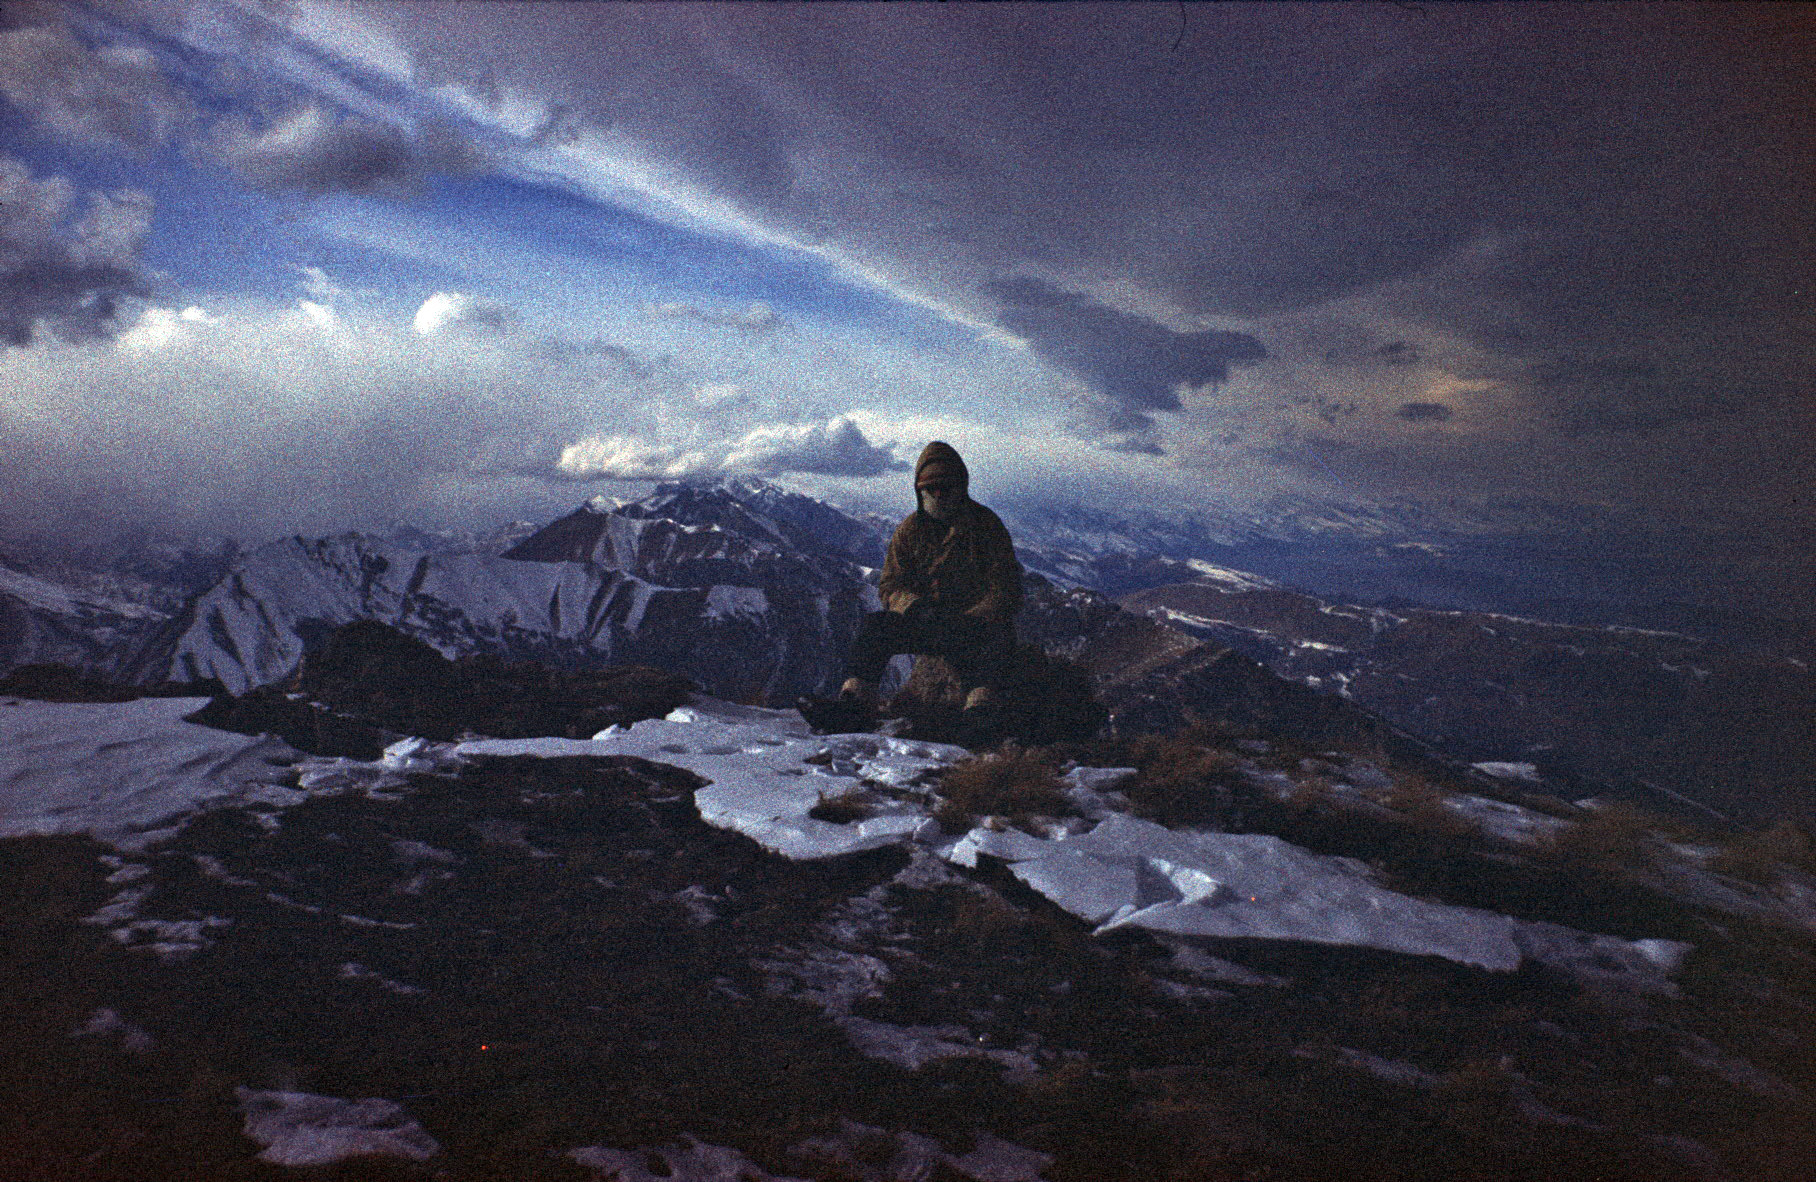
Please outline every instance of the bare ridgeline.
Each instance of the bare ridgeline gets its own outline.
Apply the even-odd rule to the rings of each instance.
[[[779,703],[832,686],[881,558],[879,525],[758,483],[666,487],[639,503],[594,502],[499,554],[411,539],[289,540],[245,555],[177,612],[97,640],[84,669],[15,668],[0,694],[0,901],[10,922],[0,983],[12,1100],[0,1122],[0,1159],[17,1178],[277,1177],[281,1166],[332,1165],[348,1177],[968,1179],[1805,1178],[1816,1155],[1816,854],[1776,800],[1718,778],[1726,759],[1752,777],[1778,766],[1717,729],[1741,707],[1704,698],[1753,676],[1766,736],[1789,745],[1808,678],[1685,638],[1448,613],[1342,607],[1199,562],[1118,602],[1062,580],[1079,556],[1025,551],[1027,606],[1001,743],[954,748],[962,689],[933,661],[891,689],[891,734],[815,735]],[[107,596],[9,584],[23,603],[8,634],[81,656],[79,612],[97,629]],[[1703,735],[1719,746],[1669,783],[1654,764]],[[166,698],[121,689],[127,670]]]

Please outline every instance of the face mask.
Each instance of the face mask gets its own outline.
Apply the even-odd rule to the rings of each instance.
[[[935,486],[919,490],[920,503],[925,512],[937,520],[948,520],[964,499],[964,494],[955,486]]]

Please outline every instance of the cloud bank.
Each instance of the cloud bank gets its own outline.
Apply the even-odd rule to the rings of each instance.
[[[822,423],[761,425],[732,442],[693,447],[653,444],[621,436],[593,436],[563,448],[555,469],[572,480],[653,480],[702,478],[723,475],[779,476],[793,474],[866,478],[910,469],[889,447],[872,444],[848,416]]]

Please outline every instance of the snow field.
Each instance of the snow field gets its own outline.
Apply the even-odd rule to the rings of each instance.
[[[701,696],[666,717],[605,730],[589,740],[547,738],[434,744],[415,738],[393,744],[380,761],[305,759],[279,740],[236,735],[181,721],[204,703],[201,699],[145,699],[129,703],[72,704],[0,699],[0,836],[85,832],[127,853],[142,849],[199,809],[249,805],[278,809],[318,792],[363,790],[376,796],[404,787],[406,773],[442,770],[467,755],[630,755],[683,768],[709,782],[695,792],[695,806],[707,824],[740,832],[785,858],[818,860],[910,841],[966,867],[983,855],[1005,861],[1021,882],[1103,931],[1129,926],[1172,936],[1296,940],[1435,956],[1495,971],[1511,971],[1528,957],[1650,990],[1663,989],[1686,949],[1669,941],[1627,941],[1409,897],[1380,887],[1360,862],[1314,854],[1268,835],[1174,831],[1118,812],[1114,786],[1129,769],[1074,769],[1065,789],[1095,826],[1045,837],[981,827],[953,840],[931,819],[934,800],[922,781],[971,754],[963,748],[870,734],[812,736],[795,712],[736,706]],[[126,886],[92,921],[112,927],[117,938],[175,960],[208,943],[206,930],[166,931],[133,917],[142,893]],[[869,816],[843,823],[811,816],[824,800],[861,794]]]
[[[1665,992],[1688,946],[1665,940],[1629,941],[1406,896],[1376,885],[1368,868],[1353,859],[1317,855],[1270,835],[1176,831],[1115,811],[1111,791],[1130,769],[1073,769],[1066,789],[1096,826],[1043,839],[1013,829],[977,828],[956,839],[945,836],[931,817],[933,800],[912,790],[920,779],[971,754],[962,748],[863,734],[812,737],[792,712],[738,708],[701,697],[664,718],[606,730],[590,740],[488,740],[459,744],[454,755],[633,755],[686,768],[712,782],[694,793],[703,820],[744,834],[776,853],[796,860],[830,857],[907,841],[923,844],[955,864],[974,868],[980,855],[1005,861],[1017,878],[1058,906],[1105,931],[1129,926],[1171,936],[1308,941],[1438,957],[1493,971],[1513,971],[1528,957],[1607,984],[1622,983],[1646,992]],[[842,824],[809,816],[822,801],[870,785],[898,791],[879,797],[875,816]],[[1492,811],[1507,832],[1524,832],[1500,807]]]
[[[142,850],[186,816],[202,809],[252,804],[285,805],[304,798],[284,781],[295,781],[288,767],[303,756],[278,739],[235,734],[181,721],[208,703],[206,698],[143,699],[120,703],[56,703],[0,697],[0,837],[84,833],[126,852]]]

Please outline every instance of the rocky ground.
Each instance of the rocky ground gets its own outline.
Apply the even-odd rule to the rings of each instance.
[[[143,843],[63,834],[0,839],[0,1160],[17,1179],[336,1178],[1037,1179],[1803,1179],[1815,1157],[1816,938],[1807,922],[1810,850],[1791,829],[1718,848],[1631,812],[1580,808],[1514,791],[1493,807],[1376,750],[1328,750],[1247,729],[1206,726],[1167,737],[1058,745],[866,784],[831,745],[822,765],[859,783],[816,811],[838,830],[899,804],[934,814],[949,832],[1051,832],[1058,772],[1069,764],[1137,769],[1118,786],[1129,812],[1174,827],[1277,835],[1306,850],[1358,859],[1379,882],[1410,897],[1618,937],[1686,943],[1683,962],[1655,979],[1531,959],[1510,972],[1344,944],[1174,937],[1129,927],[1098,934],[988,856],[954,867],[937,836],[819,860],[791,860],[700,818],[697,774],[631,755],[414,756],[408,746],[375,763],[295,756],[277,788],[194,814],[173,834]]]

